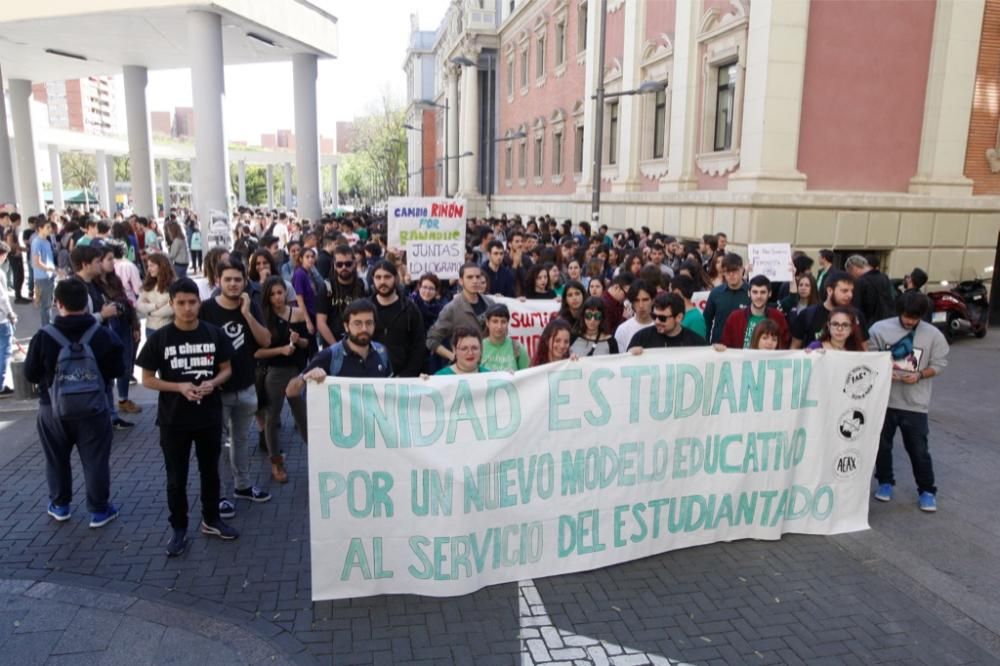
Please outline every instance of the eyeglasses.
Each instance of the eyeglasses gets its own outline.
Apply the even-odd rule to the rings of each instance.
[[[852,324],[848,322],[830,322],[829,325],[830,328],[843,329],[848,329],[852,327]]]
[[[335,268],[339,269],[344,268],[353,268],[355,261],[348,261],[344,262],[338,261],[335,264]]]
[[[654,319],[659,322],[664,323],[668,321],[676,315],[665,315],[655,314]]]
[[[586,312],[583,317],[588,320],[595,320],[599,321],[603,319],[603,313],[599,312]]]
[[[464,345],[456,347],[456,351],[460,353],[465,353],[480,352],[481,347],[477,345]]]

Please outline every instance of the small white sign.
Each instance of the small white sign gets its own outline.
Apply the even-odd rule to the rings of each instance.
[[[773,243],[771,244],[750,244],[748,249],[749,253],[749,264],[752,268],[750,278],[760,275],[764,275],[773,282],[792,282],[793,274],[790,244],[786,243]]]

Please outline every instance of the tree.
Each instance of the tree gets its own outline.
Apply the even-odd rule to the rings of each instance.
[[[245,168],[245,182],[247,201],[248,206],[267,206],[267,188],[266,166],[247,164]],[[283,204],[284,198],[284,176],[282,167],[276,166],[272,168],[273,183],[272,188],[275,204],[279,206]],[[232,192],[238,197],[238,165],[234,163],[230,165],[230,179]]]
[[[63,183],[73,188],[83,190],[88,198],[90,190],[97,177],[95,156],[87,153],[71,152],[61,154],[61,167]]]
[[[352,167],[357,169],[361,182],[359,183],[355,174],[340,178],[340,189],[349,195],[364,192],[370,201],[379,201],[386,197],[405,193],[407,161],[405,129],[403,125],[405,118],[404,111],[398,100],[393,98],[386,88],[379,100],[370,105],[371,110],[367,115],[355,120],[355,133],[352,149],[358,160]]]

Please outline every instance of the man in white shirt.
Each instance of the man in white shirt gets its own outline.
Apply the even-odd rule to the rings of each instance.
[[[652,310],[652,304],[655,294],[643,280],[636,280],[629,286],[628,297],[634,313],[633,317],[621,323],[615,332],[615,338],[618,345],[618,349],[622,351],[627,350],[633,336],[639,331],[653,325]]]

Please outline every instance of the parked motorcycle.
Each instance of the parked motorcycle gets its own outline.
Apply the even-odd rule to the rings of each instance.
[[[942,331],[950,342],[958,334],[973,334],[979,339],[987,334],[989,308],[986,283],[982,278],[978,277],[972,280],[967,280],[951,285],[947,282],[941,282],[942,286],[951,288],[945,290],[935,291],[928,294],[932,304],[932,323]]]

